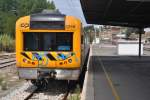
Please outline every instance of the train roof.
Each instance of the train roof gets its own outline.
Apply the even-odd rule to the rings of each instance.
[[[54,29],[63,30],[65,29],[65,25],[74,25],[78,23],[78,22],[81,23],[81,21],[77,18],[73,16],[69,16],[64,14],[62,14],[59,12],[41,12],[43,13],[31,14],[32,15],[22,17],[19,19],[18,20],[19,23],[29,23],[30,30],[31,29]]]

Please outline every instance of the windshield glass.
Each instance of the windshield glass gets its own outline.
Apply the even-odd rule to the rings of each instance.
[[[51,33],[53,32],[48,33],[44,32],[38,33],[40,32],[24,32],[24,51],[72,51],[73,47],[73,33],[71,32],[57,32],[53,33],[55,32]]]

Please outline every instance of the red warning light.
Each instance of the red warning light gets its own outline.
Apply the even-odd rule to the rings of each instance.
[[[32,65],[35,65],[34,61],[33,63],[32,61]]]

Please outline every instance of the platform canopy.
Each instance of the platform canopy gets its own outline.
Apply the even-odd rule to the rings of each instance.
[[[88,24],[93,24],[110,25],[127,26],[131,27],[135,27],[142,28],[149,27],[150,25],[150,0],[80,0],[84,15],[85,15],[86,20]]]

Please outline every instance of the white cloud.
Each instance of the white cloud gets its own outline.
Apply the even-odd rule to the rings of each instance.
[[[146,32],[150,32],[150,28],[145,28],[144,31]]]

